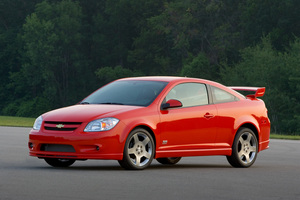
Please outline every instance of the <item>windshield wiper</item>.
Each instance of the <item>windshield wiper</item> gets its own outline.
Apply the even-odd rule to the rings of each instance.
[[[125,105],[123,103],[119,103],[111,102],[105,102],[103,103],[98,103],[101,104],[106,104],[119,105]]]
[[[88,102],[82,102],[79,104],[91,104]]]

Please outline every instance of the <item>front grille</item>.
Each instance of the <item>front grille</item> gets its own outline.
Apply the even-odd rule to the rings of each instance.
[[[73,146],[71,145],[54,144],[53,144],[42,144],[40,150],[42,151],[57,152],[75,152],[75,150]]]
[[[77,129],[82,123],[80,122],[59,122],[49,121],[45,121],[44,125],[44,129],[46,130],[55,131],[73,131]]]

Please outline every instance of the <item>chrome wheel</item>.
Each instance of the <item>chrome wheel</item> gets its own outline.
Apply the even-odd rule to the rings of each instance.
[[[256,156],[257,149],[257,145],[255,141],[254,136],[249,132],[244,132],[240,137],[238,143],[238,156],[242,163],[247,164],[251,163]]]
[[[256,136],[252,130],[247,128],[242,128],[237,134],[234,141],[232,148],[232,154],[231,156],[227,156],[227,159],[232,166],[237,167],[250,167],[255,161],[257,156],[258,148],[258,142]]]
[[[142,132],[138,132],[131,137],[130,140],[128,148],[128,152],[131,162],[135,165],[141,167],[147,164],[149,161],[151,157],[153,149],[152,145],[148,136]]]
[[[143,169],[147,167],[152,161],[154,154],[155,145],[151,135],[145,130],[143,129],[136,129],[130,133],[126,142],[124,150],[123,160],[119,161],[120,165],[126,169]]]

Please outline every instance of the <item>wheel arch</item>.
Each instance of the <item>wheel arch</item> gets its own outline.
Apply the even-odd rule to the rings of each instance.
[[[143,123],[144,124],[137,124],[133,126],[127,128],[123,130],[123,133],[120,138],[120,143],[124,144],[123,145],[122,149],[124,149],[125,143],[126,140],[129,134],[134,130],[140,128],[144,129],[149,132],[152,137],[153,138],[155,147],[156,147],[157,143],[157,139],[154,133],[153,127],[152,129],[151,126],[149,126]]]
[[[257,138],[259,144],[260,140],[260,125],[258,119],[258,117],[254,115],[243,115],[236,120],[234,124],[234,138],[235,136],[241,128],[248,128],[252,130],[255,134]]]
[[[156,146],[156,142],[157,144],[156,138],[154,132],[149,126],[143,125],[139,125],[135,127],[130,131],[130,132],[134,130],[135,129],[140,128],[144,129],[148,131],[152,137],[155,144],[155,148]]]

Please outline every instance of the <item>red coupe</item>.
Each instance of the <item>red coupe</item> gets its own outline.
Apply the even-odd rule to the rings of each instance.
[[[135,78],[127,78],[114,81],[102,87],[76,105],[59,109],[45,113],[37,118],[29,135],[29,155],[44,159],[50,165],[56,167],[67,167],[73,164],[76,160],[99,159],[116,159],[124,169],[143,169],[149,166],[154,158],[161,164],[176,164],[182,157],[193,156],[201,156],[224,155],[233,167],[249,167],[254,163],[259,152],[269,147],[270,123],[267,114],[267,110],[263,101],[257,98],[264,95],[266,88],[244,87],[227,87],[215,82],[201,79],[174,77],[139,77]],[[244,96],[234,90],[243,90],[254,93]]]

